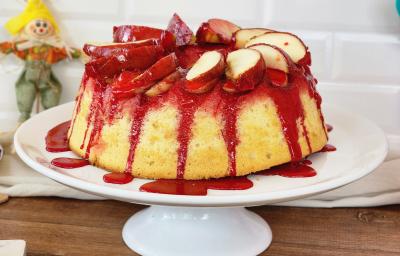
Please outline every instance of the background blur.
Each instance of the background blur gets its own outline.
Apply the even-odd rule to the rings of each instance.
[[[129,24],[140,24],[164,28],[175,11],[188,23],[194,32],[202,21],[215,17],[227,19],[243,27],[262,27],[290,31],[300,36],[311,49],[312,57],[312,69],[319,82],[319,90],[323,95],[325,103],[331,103],[360,113],[375,121],[389,133],[400,135],[400,19],[396,12],[394,0],[245,0],[218,1],[214,0],[191,1],[185,0],[150,0],[54,0],[46,2],[58,20],[65,41],[71,46],[80,47],[86,41],[112,41],[112,25]],[[14,85],[23,64],[8,56],[0,61],[0,118],[7,116],[16,116],[16,106],[14,92]],[[83,70],[83,64],[75,62],[55,65],[55,71],[64,85],[63,102],[72,101],[77,90]],[[2,25],[11,17],[19,13],[24,7],[24,0],[0,0],[0,24]],[[3,27],[0,27],[0,42],[10,38]]]

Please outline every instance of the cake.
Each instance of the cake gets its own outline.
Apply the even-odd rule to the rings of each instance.
[[[127,172],[136,177],[154,179],[179,179],[194,180],[246,175],[289,162],[296,162],[324,147],[328,138],[321,107],[321,98],[316,90],[317,81],[310,72],[311,55],[304,43],[296,36],[290,33],[261,28],[241,28],[226,20],[211,19],[201,24],[195,35],[176,13],[165,30],[143,26],[127,25],[114,27],[113,36],[114,42],[105,44],[86,44],[83,49],[90,59],[86,65],[68,134],[69,146],[71,150],[94,165],[111,172]]]

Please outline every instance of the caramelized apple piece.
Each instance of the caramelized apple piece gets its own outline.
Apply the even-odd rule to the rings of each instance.
[[[141,40],[133,42],[121,43],[102,43],[104,44],[97,43],[85,44],[84,43],[83,50],[86,54],[92,58],[107,57],[114,55],[122,54],[127,51],[131,49],[140,47],[145,46],[157,45],[160,44],[157,39],[148,39],[144,40]]]
[[[204,43],[216,43],[231,44],[232,35],[241,28],[232,23],[226,20],[220,19],[211,19],[206,22],[201,24],[196,34],[197,42]]]
[[[168,25],[167,30],[168,31],[175,35],[176,41],[176,45],[179,46],[185,45],[193,43],[194,39],[194,34],[184,21],[175,13],[171,19]]]
[[[268,32],[264,34],[256,37],[247,42],[245,46],[248,47],[252,45],[263,43],[266,44],[274,45],[280,48],[285,51],[294,62],[297,63],[305,57],[307,52],[307,48],[301,40],[296,36],[292,34],[284,32]]]
[[[164,48],[164,50],[171,51],[176,48],[175,37],[173,34],[168,31],[156,28],[149,27],[145,26],[127,25],[121,26],[115,26],[113,29],[113,34],[114,42],[119,43],[135,41],[150,39],[158,39],[160,43]]]
[[[177,66],[176,54],[172,53],[162,58],[141,74],[130,81],[127,86],[121,87],[117,87],[113,90],[113,94],[120,98],[124,98],[133,96],[135,94],[143,92],[154,84],[158,81],[165,77],[176,70]]]
[[[232,82],[234,86],[229,86],[235,88],[235,91],[245,91],[253,89],[264,77],[265,66],[264,61],[261,55],[257,50],[249,49],[240,49],[229,53],[226,60],[227,64],[227,68],[225,72],[227,78]]]
[[[122,53],[108,57],[103,57],[95,59],[86,64],[86,68],[93,71],[97,75],[104,77],[111,77],[117,74],[123,70],[130,69],[143,69],[147,68],[156,62],[164,52],[163,46],[145,46],[137,48],[130,49]]]
[[[215,80],[219,79],[224,72],[225,66],[224,56],[220,52],[216,51],[210,51],[204,53],[197,61],[189,71],[186,76],[185,89],[186,90],[193,93],[202,93],[210,90],[215,83]]]

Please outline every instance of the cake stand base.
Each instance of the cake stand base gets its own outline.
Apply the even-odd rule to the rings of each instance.
[[[133,215],[125,224],[123,230],[123,240],[129,248],[142,255],[162,255],[166,256],[171,255],[177,256],[178,255],[227,255],[231,256],[238,255],[257,255],[266,249],[270,244],[272,240],[272,235],[271,230],[267,223],[259,216],[242,207],[230,208],[181,207],[163,206],[152,206]]]

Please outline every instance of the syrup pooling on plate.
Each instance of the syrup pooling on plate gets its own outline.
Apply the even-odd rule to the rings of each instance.
[[[317,175],[317,172],[310,166],[312,161],[308,160],[304,160],[302,161],[289,163],[273,167],[269,169],[259,172],[255,173],[258,175],[272,176],[276,175],[289,178],[301,178],[312,177]]]
[[[54,166],[67,169],[72,169],[82,167],[90,164],[88,160],[79,158],[72,158],[64,157],[60,157],[52,160],[51,163]]]
[[[336,151],[336,147],[330,144],[326,144],[320,151],[321,152],[329,152]]]
[[[46,150],[50,152],[63,152],[70,151],[68,143],[68,136],[67,136],[69,128],[71,124],[71,121],[66,121],[56,126],[50,130],[48,132],[45,139],[46,145]]]
[[[183,180],[179,179],[173,180],[158,180],[151,182],[145,184],[140,187],[140,191],[155,193],[167,194],[184,195],[192,195],[203,196],[207,195],[208,189],[221,190],[245,190],[250,188],[253,186],[253,182],[246,177],[230,177],[226,178],[215,179],[205,180]]]

